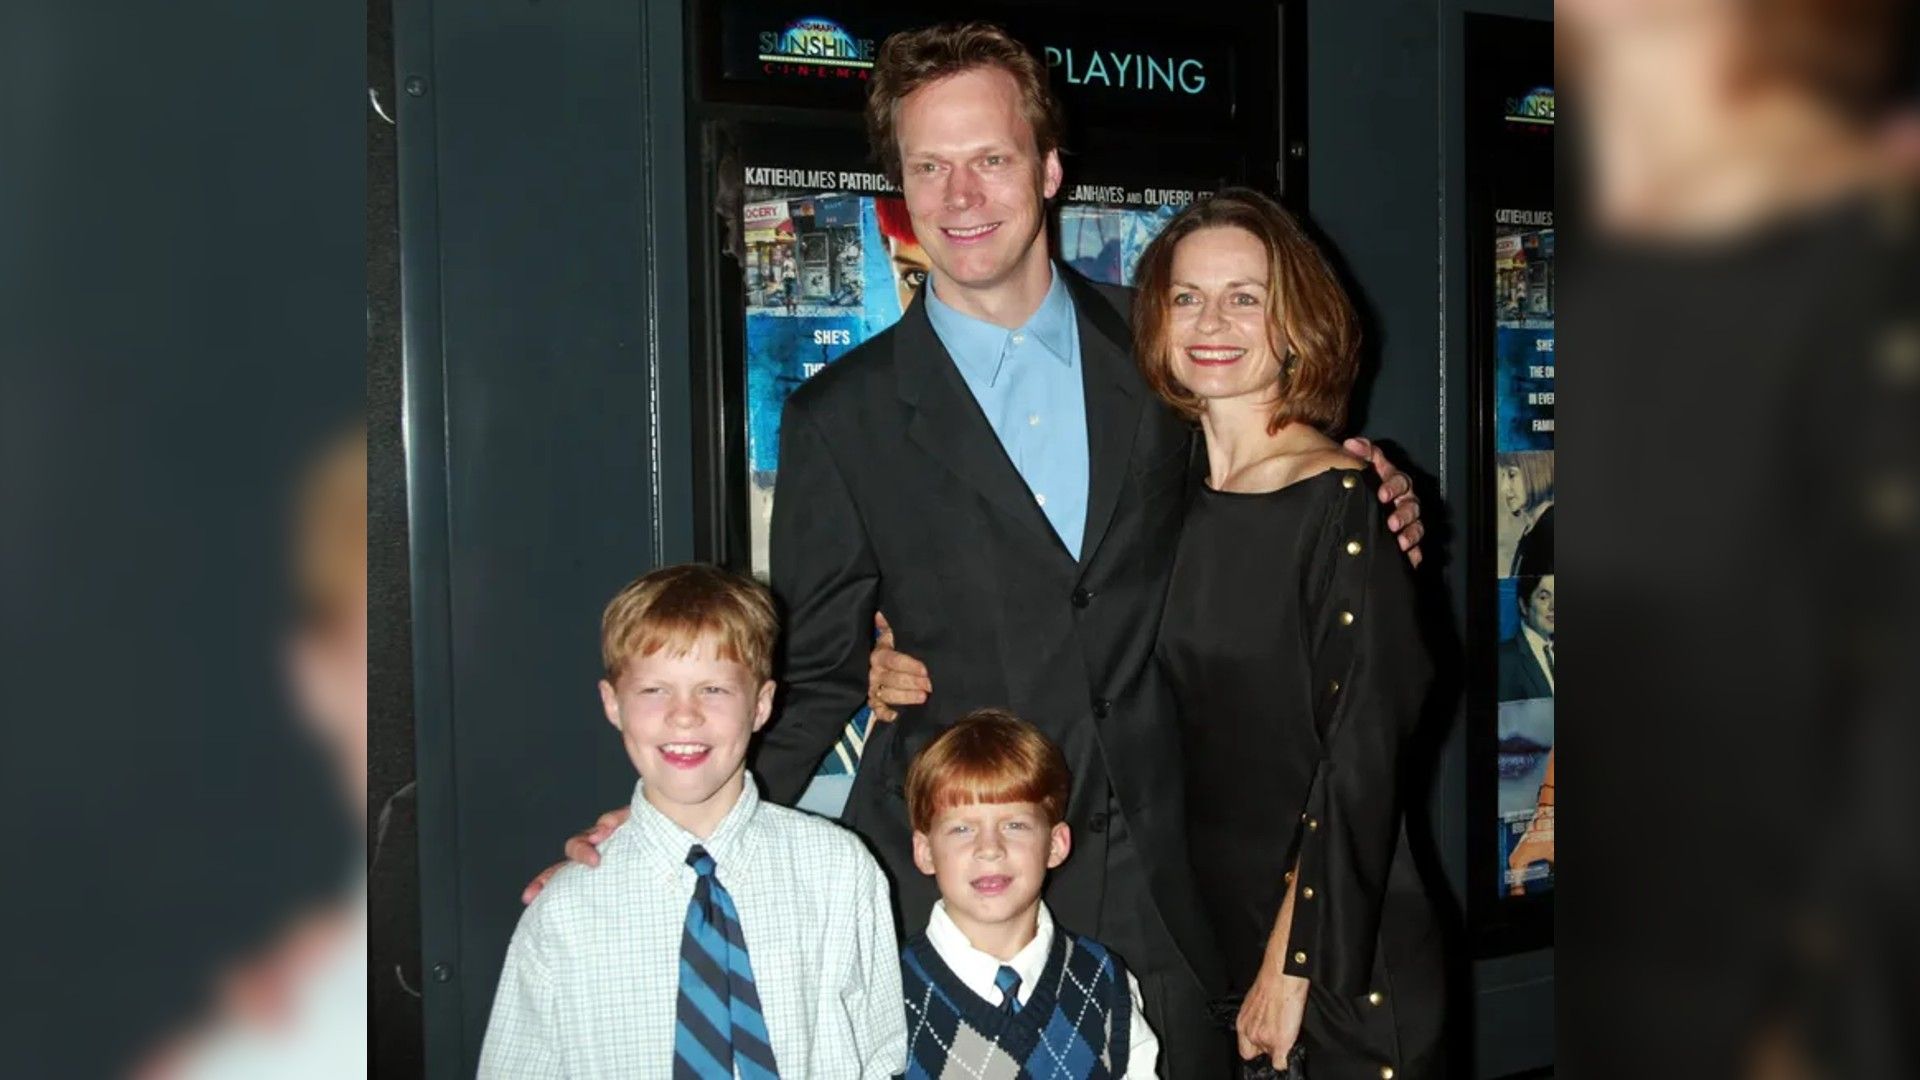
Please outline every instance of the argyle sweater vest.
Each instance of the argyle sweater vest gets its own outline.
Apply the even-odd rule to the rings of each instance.
[[[1120,960],[1099,943],[1057,928],[1047,961],[1027,1002],[1011,1017],[967,987],[942,960],[923,932],[908,942],[902,953],[901,972],[909,1032],[907,1080],[935,1080],[957,1076],[989,1080],[1023,1080],[1058,1077],[1062,1080],[1103,1080],[1124,1075],[1128,1065],[1132,1001],[1126,971]]]

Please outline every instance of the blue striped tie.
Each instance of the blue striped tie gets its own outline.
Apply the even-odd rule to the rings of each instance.
[[[685,862],[699,875],[688,909],[681,944],[673,1080],[732,1080],[736,1069],[741,1080],[777,1079],[778,1075],[738,915],[730,894],[715,878],[716,863],[701,845],[692,845]]]

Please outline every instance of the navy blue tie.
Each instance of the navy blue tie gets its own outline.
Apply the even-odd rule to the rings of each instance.
[[[687,912],[681,945],[674,1053],[673,1080],[732,1080],[736,1069],[741,1080],[777,1080],[778,1075],[738,914],[730,895],[715,877],[716,863],[701,845],[692,845],[685,862],[699,875]]]
[[[1000,1006],[1001,1011],[1009,1015],[1016,1014],[1020,1009],[1017,993],[1022,980],[1017,972],[1011,966],[1001,965],[996,973],[995,984],[1001,991],[1003,996]]]

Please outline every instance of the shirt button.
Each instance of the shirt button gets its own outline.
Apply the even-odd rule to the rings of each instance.
[[[1027,419],[1030,426],[1038,426],[1040,423],[1040,418],[1039,414],[1035,413],[1029,415]]]
[[[1043,493],[1036,493],[1035,497],[1038,505],[1042,507],[1046,506],[1047,498]]]
[[[1014,333],[1011,338],[1012,343],[1017,346],[1023,344],[1025,340],[1025,335],[1022,333]]]

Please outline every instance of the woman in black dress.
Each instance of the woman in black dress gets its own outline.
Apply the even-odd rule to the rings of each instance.
[[[1189,850],[1236,998],[1223,1003],[1223,1016],[1233,1016],[1242,1058],[1284,1064],[1298,1042],[1310,1077],[1405,1078],[1438,1073],[1442,980],[1436,923],[1409,853],[1399,796],[1401,751],[1421,709],[1431,670],[1417,629],[1413,580],[1378,507],[1374,477],[1329,436],[1343,421],[1357,365],[1357,329],[1350,304],[1317,250],[1282,207],[1253,191],[1227,190],[1178,214],[1147,250],[1136,273],[1136,351],[1149,386],[1201,426],[1207,451],[1208,475],[1195,492],[1175,564],[1160,633],[1159,658],[1175,687],[1184,734]]]

